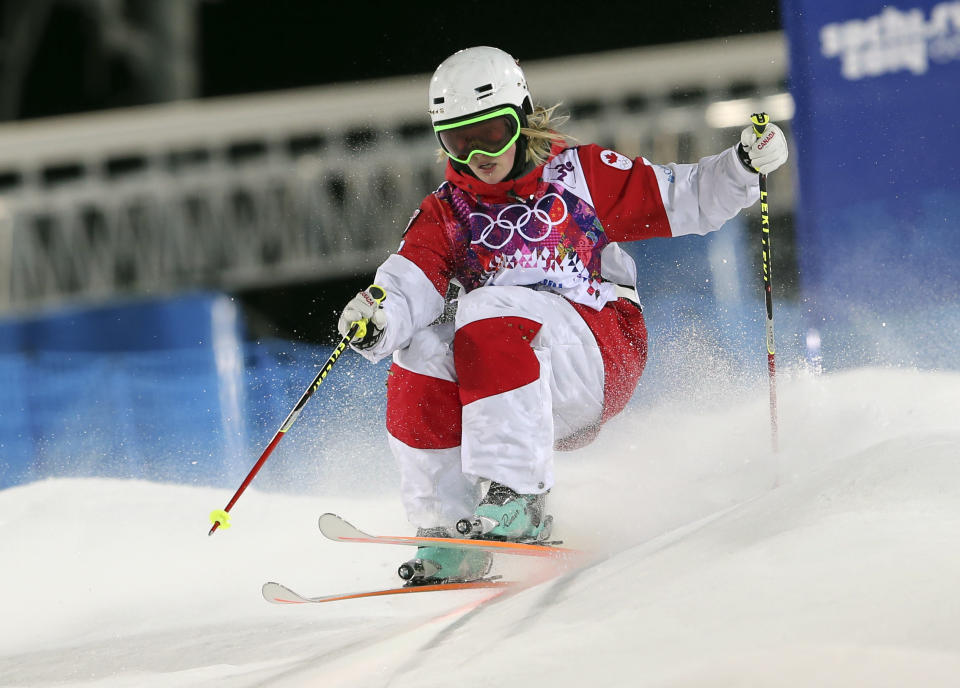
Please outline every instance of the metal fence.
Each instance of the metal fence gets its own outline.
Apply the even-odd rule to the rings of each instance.
[[[409,77],[266,95],[184,103],[0,126],[0,314],[15,314],[69,302],[93,302],[140,294],[170,294],[193,288],[233,289],[322,280],[371,272],[398,245],[399,233],[413,209],[443,178],[425,111],[427,74]],[[549,106],[559,101],[572,118],[566,130],[582,142],[594,142],[659,162],[691,161],[733,144],[752,111],[766,110],[779,123],[789,124],[793,104],[785,89],[785,45],[779,33],[525,63],[535,101]],[[790,212],[793,181],[788,171],[770,180],[782,212]]]

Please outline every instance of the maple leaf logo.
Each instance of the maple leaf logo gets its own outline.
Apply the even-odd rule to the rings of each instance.
[[[601,152],[600,156],[603,163],[614,168],[622,170],[627,170],[633,167],[633,161],[625,156],[615,151],[608,149],[606,149]]]

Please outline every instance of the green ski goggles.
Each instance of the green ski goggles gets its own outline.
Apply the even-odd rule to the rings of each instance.
[[[454,161],[467,165],[474,155],[478,153],[492,157],[497,157],[505,153],[519,138],[521,125],[519,117],[515,110],[509,106],[453,123],[435,125],[434,129],[443,150]]]

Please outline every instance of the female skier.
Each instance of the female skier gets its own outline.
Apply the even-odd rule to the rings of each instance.
[[[545,497],[553,485],[553,450],[580,447],[594,439],[601,425],[625,407],[637,385],[647,359],[647,334],[636,288],[636,265],[617,242],[712,232],[759,198],[758,173],[768,174],[787,160],[787,147],[782,130],[770,123],[760,141],[746,128],[738,145],[693,164],[657,165],[594,145],[570,146],[551,122],[553,108],[534,107],[523,71],[513,57],[494,47],[476,47],[456,52],[438,67],[429,85],[429,112],[439,144],[447,157],[446,182],[422,201],[404,232],[400,248],[379,267],[374,283],[387,293],[381,303],[375,286],[355,296],[344,309],[337,327],[344,336],[355,321],[366,321],[365,334],[351,345],[372,362],[394,355],[387,386],[386,422],[391,450],[399,464],[403,504],[419,535],[449,537],[463,518],[460,530],[490,538],[530,541],[547,538],[553,519],[545,514]],[[401,566],[401,576],[418,583],[478,578],[490,569],[490,556],[483,551],[421,546],[414,561]],[[454,322],[439,323],[451,281],[461,288]]]

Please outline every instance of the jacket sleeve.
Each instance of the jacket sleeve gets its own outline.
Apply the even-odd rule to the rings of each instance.
[[[631,241],[657,237],[665,237],[707,233],[718,229],[742,209],[750,206],[759,199],[758,175],[746,170],[738,160],[735,146],[716,155],[706,157],[694,164],[680,164],[654,165],[644,158],[630,159],[616,152],[591,145],[578,148],[579,158],[592,195],[597,215],[612,241]]]
[[[391,255],[377,270],[374,283],[382,287],[388,296],[382,304],[387,316],[387,325],[377,345],[358,352],[373,363],[408,345],[414,333],[433,322],[442,314],[450,273],[452,250],[444,229],[437,200],[430,196],[421,204],[408,225],[397,253]]]

